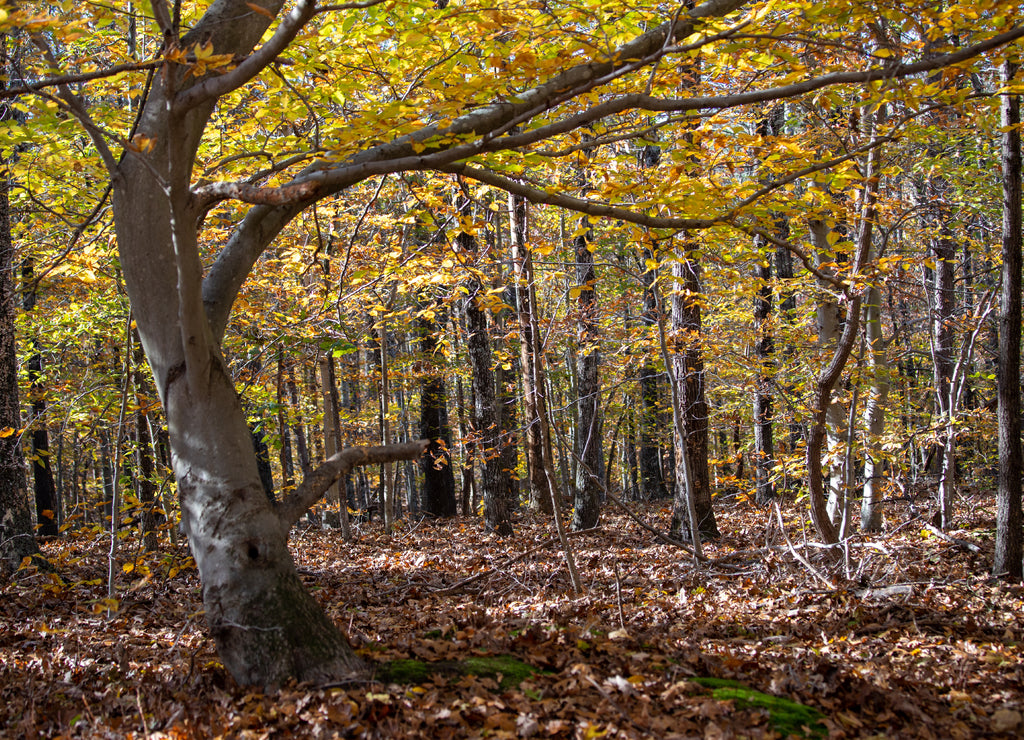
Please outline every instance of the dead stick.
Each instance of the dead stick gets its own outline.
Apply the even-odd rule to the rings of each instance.
[[[557,535],[550,535],[543,542],[528,550],[514,557],[509,559],[492,569],[478,573],[451,586],[440,589],[434,589],[432,593],[440,595],[446,595],[454,592],[472,583],[496,572],[502,570],[559,541]],[[569,538],[601,531],[601,526],[589,529],[566,533]]]

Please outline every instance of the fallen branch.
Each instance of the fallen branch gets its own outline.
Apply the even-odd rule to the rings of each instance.
[[[835,585],[829,580],[807,560],[804,556],[797,552],[796,548],[792,544],[786,531],[784,523],[781,516],[781,511],[778,502],[774,502],[774,507],[781,531],[792,555],[813,575],[817,578],[830,590],[834,589]]]
[[[969,551],[977,554],[981,554],[981,548],[977,545],[969,541],[952,537],[930,523],[925,522],[923,526],[926,530],[943,540],[955,545],[960,549]]]
[[[432,594],[447,595],[455,592],[477,581],[498,571],[503,570],[533,554],[560,541],[557,535],[549,535],[544,541],[530,549],[514,557],[508,559],[494,568],[476,574],[452,585],[441,589],[432,589]],[[602,531],[600,527],[566,533],[566,537],[573,537]]]

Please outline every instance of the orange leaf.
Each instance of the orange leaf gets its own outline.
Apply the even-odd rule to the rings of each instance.
[[[254,3],[247,2],[246,5],[253,11],[260,14],[272,19],[274,18],[274,14],[267,9],[261,6]]]

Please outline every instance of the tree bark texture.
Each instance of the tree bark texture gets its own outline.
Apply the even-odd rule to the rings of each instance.
[[[693,487],[693,495],[700,535],[705,538],[716,538],[720,536],[712,504],[708,455],[708,407],[705,396],[704,367],[701,343],[700,270],[692,247],[687,247],[687,257],[673,262],[672,270],[675,286],[672,296],[671,319],[675,350],[672,358],[686,437],[685,451],[688,457],[688,467]],[[681,481],[677,480],[672,531],[685,537],[689,536],[689,520],[680,491]]]
[[[757,333],[755,352],[757,364],[753,410],[754,438],[755,496],[757,502],[763,506],[774,498],[774,487],[772,479],[774,465],[773,414],[773,403],[772,390],[774,383],[774,374],[772,368],[772,358],[774,354],[774,340],[771,317],[773,306],[771,255],[766,252],[764,243],[755,244],[755,249],[760,255],[760,262],[754,270],[758,281],[758,289],[754,299],[754,321]]]
[[[600,411],[600,356],[596,291],[597,281],[593,255],[587,234],[581,234],[574,239],[574,247],[578,296],[578,350],[576,374],[577,408],[577,428],[575,438],[575,454],[577,461],[571,530],[578,531],[596,526],[600,515],[601,482],[598,478],[602,468],[602,441]]]
[[[10,233],[9,188],[8,178],[5,173],[0,179],[0,572],[14,572],[25,557],[32,557],[39,553],[27,497],[27,482],[21,442],[22,423],[18,387],[18,364],[15,329],[18,302],[14,280],[15,252]],[[0,68],[6,69],[7,40],[5,35],[0,41]],[[0,109],[0,121],[8,119],[12,110],[5,103]]]
[[[452,437],[448,418],[447,397],[443,375],[435,369],[434,355],[437,349],[437,326],[434,321],[421,318],[419,327],[420,335],[420,349],[424,361],[430,369],[421,380],[421,404],[420,425],[421,437],[430,441],[420,463],[423,479],[423,491],[421,505],[424,511],[434,516],[443,517],[454,516],[457,512],[454,477],[451,458]]]
[[[500,451],[501,433],[493,368],[493,361],[486,312],[481,303],[485,290],[478,277],[472,277],[469,286],[469,293],[464,302],[467,336],[467,347],[472,368],[472,382],[474,398],[474,433],[477,438],[476,450],[482,459],[482,478],[481,483],[484,506],[484,523],[486,528],[504,537],[513,534],[511,506],[505,495],[508,489],[504,476]],[[475,238],[464,232],[458,235],[459,249],[468,254],[474,254],[478,251]]]
[[[1022,529],[1022,482],[1020,367],[1022,238],[1021,185],[1020,98],[1016,95],[1002,95],[1001,100],[1001,124],[1004,131],[1001,142],[1003,213],[1002,255],[1003,271],[1000,307],[998,391],[999,486],[997,496],[996,538],[993,573],[1018,582],[1024,577],[1024,533]],[[1001,71],[1003,84],[1011,84],[1017,72],[1017,63],[1005,62]]]
[[[532,253],[527,245],[528,223],[528,208],[525,198],[509,195],[509,207],[512,233],[510,243],[516,299],[515,304],[519,330],[521,374],[523,391],[524,440],[530,496],[529,504],[534,510],[549,511],[550,503],[545,472],[545,451],[541,429],[541,420],[546,412],[542,407],[545,398],[542,388],[543,378],[542,355],[534,349],[538,341],[534,331],[534,315],[537,309],[533,269]]]
[[[669,497],[662,468],[662,447],[657,441],[664,436],[659,434],[661,413],[662,415],[659,381],[663,374],[658,372],[650,356],[645,356],[639,371],[639,378],[641,402],[639,414],[639,450],[638,459],[641,497],[648,501]],[[658,300],[654,290],[658,274],[657,254],[653,248],[645,247],[642,252],[643,268],[641,274],[643,286],[643,311],[640,321],[650,330],[657,331],[658,319]]]

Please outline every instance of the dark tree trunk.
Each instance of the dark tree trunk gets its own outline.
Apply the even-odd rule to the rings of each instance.
[[[1020,359],[1021,323],[1021,279],[1022,247],[1020,110],[1019,95],[1003,95],[1001,99],[1003,207],[1002,266],[1003,273],[1000,312],[998,393],[999,486],[997,496],[997,524],[993,573],[1019,582],[1024,575],[1021,489],[1022,485]],[[1005,62],[1002,69],[1002,81],[1005,86],[1011,84],[1018,68],[1015,63]]]
[[[270,502],[275,502],[273,473],[270,460],[269,448],[265,440],[262,422],[250,425],[250,431],[260,479],[265,494]]]
[[[656,500],[669,497],[661,465],[663,450],[657,439],[664,436],[660,434],[661,398],[659,381],[663,374],[658,372],[649,356],[645,356],[639,372],[641,404],[639,412],[639,472],[641,496],[644,500]],[[642,253],[643,311],[641,318],[643,324],[650,330],[656,330],[658,322],[658,302],[654,287],[658,272],[657,257],[654,250],[645,247]]]
[[[771,316],[773,311],[772,254],[764,238],[756,237],[755,250],[759,263],[755,269],[755,276],[759,282],[759,287],[754,299],[754,320],[757,337],[755,351],[757,366],[754,400],[754,440],[755,498],[760,505],[766,505],[775,495],[772,473],[775,461],[773,403],[772,391],[775,378],[774,357],[775,347]],[[777,105],[758,122],[758,133],[763,139],[777,137],[781,132],[785,116],[784,105]]]
[[[464,302],[467,336],[467,345],[472,371],[474,402],[474,435],[477,441],[476,450],[482,459],[482,477],[481,484],[484,503],[484,526],[502,537],[513,534],[511,505],[506,496],[508,486],[503,477],[509,473],[502,470],[500,451],[501,434],[499,413],[496,404],[496,394],[490,338],[488,331],[487,315],[482,303],[485,291],[480,279],[474,276],[468,285],[469,293]],[[475,255],[478,251],[476,238],[462,231],[458,237],[459,248],[464,254]],[[463,210],[468,212],[468,200]]]
[[[672,358],[686,435],[686,450],[700,535],[705,538],[720,537],[712,505],[708,456],[708,408],[705,396],[704,369],[701,346],[700,269],[692,255],[692,250],[688,250],[689,258],[674,262],[672,271],[675,283],[672,299],[672,328],[677,350]],[[672,531],[682,537],[689,538],[689,521],[683,481],[677,479]]]
[[[28,362],[29,395],[31,402],[31,453],[38,535],[46,537],[59,535],[58,518],[58,496],[50,460],[45,394],[43,379],[43,360],[38,339],[32,339],[33,353]],[[22,263],[22,303],[24,311],[29,312],[34,310],[37,298],[34,277],[34,259],[26,256]]]
[[[541,428],[541,420],[546,413],[545,375],[539,335],[536,330],[538,310],[533,272],[532,255],[526,244],[528,210],[525,199],[510,194],[509,198],[512,230],[511,246],[516,296],[515,304],[519,326],[521,373],[522,378],[526,457],[530,492],[530,508],[551,514],[551,503],[546,475],[546,459],[550,457],[550,449],[546,448]]]
[[[279,462],[282,472],[283,493],[287,495],[295,486],[294,459],[291,438],[291,432],[287,417],[287,405],[285,397],[285,369],[283,348],[279,347],[278,351],[276,381],[275,385],[276,391],[277,413],[278,428],[281,441],[281,449],[279,455]]]
[[[421,469],[423,473],[423,490],[421,504],[423,510],[435,516],[444,517],[454,516],[457,512],[454,477],[451,458],[452,439],[448,416],[446,388],[443,375],[435,370],[434,356],[437,346],[436,338],[437,326],[434,321],[421,318],[419,326],[421,341],[420,348],[424,361],[431,370],[423,378],[421,388],[421,438],[429,440],[429,445],[421,460]]]
[[[578,235],[574,241],[578,303],[578,352],[576,374],[578,418],[575,442],[577,463],[571,529],[577,531],[596,527],[600,514],[602,455],[602,441],[600,411],[600,356],[596,291],[597,283],[593,254],[590,247],[588,235]]]
[[[18,363],[15,330],[17,303],[14,280],[15,251],[11,239],[9,215],[9,188],[8,179],[5,173],[0,179],[0,572],[11,572],[17,569],[24,558],[38,555],[39,551],[35,537],[27,497],[27,487],[20,433],[22,423],[18,389]],[[5,35],[0,40],[0,69],[7,70],[7,39]],[[6,102],[0,109],[0,121],[9,120],[11,109]]]
[[[772,480],[772,471],[774,466],[773,413],[772,389],[774,380],[772,361],[774,350],[774,339],[771,326],[772,300],[772,286],[771,255],[765,252],[764,243],[757,243],[754,248],[759,252],[761,261],[755,271],[760,285],[754,299],[754,319],[757,336],[755,350],[757,365],[753,414],[754,418],[754,462],[756,491],[755,498],[760,505],[768,504],[774,497],[774,488]]]

